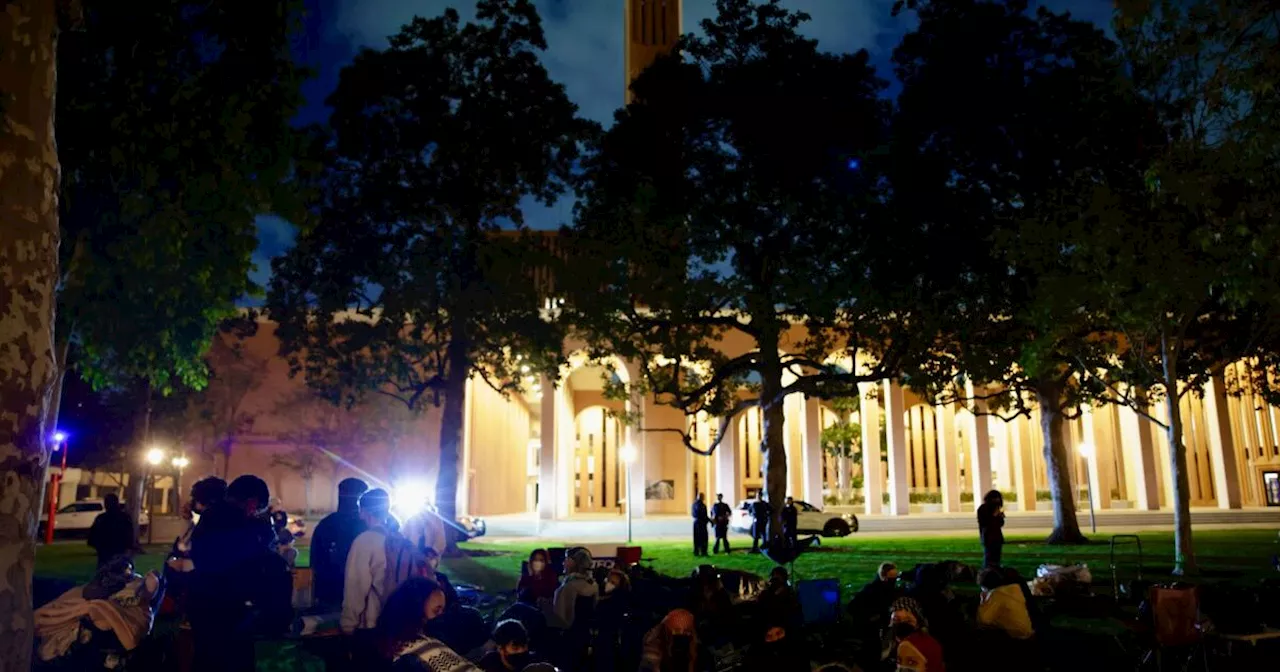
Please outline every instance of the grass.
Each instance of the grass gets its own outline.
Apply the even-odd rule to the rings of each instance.
[[[843,585],[860,585],[868,580],[882,561],[893,561],[905,569],[919,563],[950,559],[979,565],[982,553],[972,535],[916,537],[852,537],[823,540],[822,547],[804,555],[794,564],[797,578],[838,578]],[[1280,551],[1275,531],[1263,529],[1209,530],[1196,532],[1196,549],[1206,580],[1251,580],[1274,573],[1270,559]],[[443,569],[458,581],[480,585],[493,592],[514,589],[522,563],[539,543],[471,542],[463,545],[467,555],[445,559]],[[1105,536],[1083,546],[1046,546],[1040,536],[1008,536],[1003,561],[1030,578],[1041,563],[1085,563],[1091,568],[1097,585],[1109,584],[1110,547]],[[689,542],[641,541],[644,558],[656,571],[673,576],[685,576],[704,563],[766,575],[773,565],[767,558],[737,550],[729,555],[714,555],[709,559],[693,558]],[[69,543],[37,548],[36,573],[39,577],[84,583],[92,577],[96,561],[92,551],[85,544]],[[1170,532],[1149,532],[1141,534],[1145,576],[1158,580],[1170,576],[1174,542]],[[169,546],[156,544],[134,560],[139,571],[159,570]],[[1117,547],[1117,562],[1123,575],[1132,577],[1138,564],[1135,545]],[[301,547],[298,565],[308,565],[309,548]],[[742,538],[734,538],[738,549],[746,548]]]
[[[824,539],[822,547],[799,557],[794,567],[798,579],[838,578],[842,585],[859,586],[869,580],[881,562],[892,561],[905,569],[919,563],[956,560],[976,566],[981,563],[981,549],[972,535],[949,537],[859,537],[855,535],[842,539]],[[1280,550],[1275,530],[1209,530],[1196,532],[1196,548],[1203,571],[1203,581],[1237,580],[1250,582],[1275,573],[1270,561]],[[1040,564],[1084,563],[1090,567],[1097,587],[1110,584],[1110,537],[1098,536],[1094,542],[1079,546],[1045,546],[1042,536],[1009,535],[1004,552],[1004,563],[1031,577]],[[473,543],[464,546],[474,554],[453,561],[445,570],[458,571],[460,580],[477,583],[493,590],[512,589],[518,579],[520,566],[537,544]],[[686,576],[701,564],[710,563],[722,568],[744,570],[766,575],[774,564],[767,558],[737,550],[729,555],[713,555],[710,559],[694,558],[688,542],[640,542],[644,557],[655,570],[671,576]],[[1141,534],[1144,577],[1157,580],[1171,577],[1173,555],[1172,532],[1150,532]],[[1136,545],[1117,546],[1116,555],[1121,579],[1134,578],[1138,564]]]

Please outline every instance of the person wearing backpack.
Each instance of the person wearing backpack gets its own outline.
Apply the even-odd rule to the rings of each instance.
[[[375,659],[377,652],[376,625],[386,599],[400,585],[413,576],[423,576],[426,570],[425,560],[410,541],[396,533],[389,531],[390,499],[386,490],[375,489],[367,492],[359,499],[360,516],[368,527],[353,542],[346,561],[343,603],[340,623],[343,633],[352,637],[350,642],[353,659],[357,662]]]

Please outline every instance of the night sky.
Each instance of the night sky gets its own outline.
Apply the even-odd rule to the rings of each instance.
[[[623,0],[535,0],[544,23],[549,48],[542,58],[552,77],[563,84],[584,115],[607,125],[623,98]],[[297,43],[296,52],[317,74],[303,89],[308,103],[298,118],[299,123],[324,122],[328,113],[323,102],[336,84],[339,72],[361,47],[383,48],[387,38],[415,15],[436,16],[449,6],[457,8],[465,21],[474,14],[474,2],[455,0],[307,0],[306,35]],[[892,78],[888,60],[901,35],[914,25],[909,12],[895,18],[889,14],[894,0],[784,0],[786,7],[807,12],[812,18],[804,30],[825,50],[850,52],[866,47],[882,77]],[[291,247],[295,234],[290,224],[276,217],[264,216],[259,219],[259,248],[255,256],[255,278],[261,285],[268,277],[271,259]],[[1042,0],[1044,6],[1107,26],[1112,12],[1112,0]],[[565,201],[550,209],[535,205],[526,208],[527,221],[533,228],[556,228],[570,219],[571,203]],[[697,31],[699,22],[714,13],[714,0],[685,0],[684,31]]]

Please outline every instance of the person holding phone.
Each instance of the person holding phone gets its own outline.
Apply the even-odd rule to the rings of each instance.
[[[1005,514],[1003,510],[1003,499],[1001,493],[995,489],[985,495],[983,503],[977,510],[977,519],[984,558],[983,563],[983,568],[1000,567],[1004,542],[1002,529],[1005,522]]]

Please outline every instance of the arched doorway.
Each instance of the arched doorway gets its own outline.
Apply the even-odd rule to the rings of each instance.
[[[622,490],[626,487],[625,470],[619,459],[619,447],[623,439],[623,429],[617,418],[611,417],[606,406],[589,406],[575,417],[575,440],[573,454],[573,481],[572,486],[574,511],[578,513],[621,513]]]

